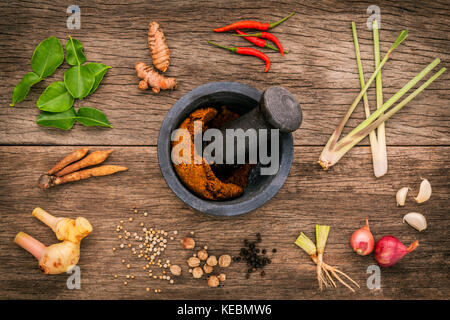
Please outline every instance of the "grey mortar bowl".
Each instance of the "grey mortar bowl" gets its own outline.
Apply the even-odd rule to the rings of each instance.
[[[253,168],[250,174],[247,186],[241,196],[230,200],[220,201],[205,200],[191,192],[179,179],[171,161],[171,132],[178,128],[182,121],[190,115],[194,110],[204,107],[217,107],[226,106],[231,110],[242,115],[258,106],[263,93],[252,87],[236,82],[213,82],[202,85],[187,93],[176,102],[169,111],[162,124],[159,132],[157,150],[158,148],[158,160],[161,172],[170,189],[187,205],[197,211],[218,216],[232,216],[244,214],[259,208],[276,195],[284,183],[289,173],[293,158],[293,138],[291,133],[280,132],[280,165],[277,175],[260,175],[260,169],[259,165]]]

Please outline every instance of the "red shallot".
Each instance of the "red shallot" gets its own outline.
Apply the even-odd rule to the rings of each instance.
[[[390,267],[394,265],[404,256],[408,253],[412,252],[419,244],[418,240],[414,241],[407,249],[397,238],[393,236],[384,236],[376,242],[375,253],[375,259],[380,266],[385,267]]]
[[[354,232],[351,237],[350,243],[354,251],[358,254],[364,256],[369,254],[373,251],[374,245],[374,239],[369,227],[368,219],[366,219],[366,225],[359,229]]]

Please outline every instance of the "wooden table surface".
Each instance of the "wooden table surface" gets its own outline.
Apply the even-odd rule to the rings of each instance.
[[[31,1],[9,1],[0,3],[0,298],[5,299],[303,299],[449,299],[449,168],[450,72],[446,73],[387,123],[389,172],[379,180],[373,176],[370,149],[366,138],[327,173],[315,164],[324,144],[360,89],[350,26],[351,20],[357,23],[363,62],[367,76],[372,68],[372,33],[366,28],[367,8],[373,1],[164,1],[76,1],[81,9],[81,30],[68,30],[66,24],[68,3],[59,0]],[[192,211],[171,192],[159,171],[156,143],[161,122],[176,100],[197,86],[213,81],[237,81],[263,90],[271,85],[281,85],[293,92],[301,103],[304,119],[301,129],[296,132],[294,162],[288,179],[278,194],[263,207],[246,215],[233,218],[212,217]],[[13,108],[9,107],[12,89],[30,68],[29,61],[35,46],[46,37],[55,36],[65,42],[69,34],[83,42],[88,61],[97,61],[113,66],[96,92],[81,103],[102,110],[114,125],[113,129],[89,128],[77,125],[70,131],[39,127],[35,122],[39,112],[34,103],[47,85],[62,78],[66,63],[52,76],[33,87],[27,99]],[[447,68],[450,62],[449,1],[376,1],[381,10],[381,49],[384,54],[402,29],[409,28],[409,37],[396,51],[383,70],[384,93],[387,98],[437,56]],[[81,290],[69,290],[66,286],[67,275],[42,275],[33,257],[13,243],[14,234],[23,230],[49,245],[57,241],[49,229],[30,215],[36,205],[58,216],[88,218],[95,229],[83,242],[79,266],[81,270]],[[196,280],[189,275],[185,262],[190,252],[181,249],[178,241],[192,231],[199,246],[208,245],[211,253],[237,254],[245,238],[252,239],[257,231],[263,235],[262,247],[278,249],[263,278],[256,274],[246,281],[244,264],[234,262],[227,271],[227,280],[223,288],[209,289],[205,279]],[[127,250],[113,252],[111,247],[119,247],[115,225],[131,216],[135,219],[129,229],[137,231],[139,223],[177,233],[163,257],[183,266],[183,275],[171,285],[167,281],[150,279],[139,267],[141,262]],[[295,16],[274,30],[290,53],[283,57],[271,52],[272,64],[271,71],[265,75],[262,62],[252,57],[236,56],[210,46],[205,41],[212,40],[227,45],[249,45],[246,41],[227,34],[215,34],[210,29],[241,19],[255,19],[273,22],[293,11]],[[36,186],[37,178],[63,156],[80,146],[90,146],[94,149],[115,149],[106,163],[129,166],[128,172],[66,185],[43,191]],[[367,216],[376,240],[385,235],[394,235],[407,245],[418,238],[420,246],[395,266],[381,271],[381,289],[367,289],[367,268],[375,263],[373,256],[361,257],[353,253],[349,245],[350,234],[364,223]],[[138,61],[151,62],[146,39],[147,25],[150,20],[157,20],[164,30],[171,52],[171,65],[166,75],[178,78],[179,89],[156,94],[138,91],[134,65]],[[325,261],[342,269],[360,283],[361,287],[355,294],[341,286],[320,292],[315,279],[313,262],[293,242],[301,231],[314,238],[314,224],[331,225],[325,256]],[[429,228],[421,234],[402,222],[403,214],[413,211],[424,213]],[[417,192],[421,177],[429,179],[433,188],[431,200],[418,206],[412,198]],[[395,192],[404,185],[412,188],[405,207],[396,207]],[[348,124],[352,128],[365,117],[360,104]],[[131,272],[121,264],[122,256],[132,262]],[[124,287],[125,275],[132,272],[137,276]],[[374,92],[371,88],[369,98],[374,106]],[[142,212],[136,215],[130,209],[135,206]]]

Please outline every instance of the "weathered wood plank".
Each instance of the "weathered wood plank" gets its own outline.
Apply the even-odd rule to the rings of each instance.
[[[323,145],[357,93],[359,86],[350,27],[351,20],[357,21],[363,60],[367,76],[373,67],[371,33],[365,26],[367,17],[366,10],[372,2],[330,1],[304,2],[278,1],[260,1],[256,10],[253,1],[202,1],[198,3],[175,1],[146,1],[138,0],[131,3],[124,1],[110,1],[106,4],[78,1],[82,11],[82,30],[70,30],[66,28],[66,3],[57,1],[29,2],[7,2],[0,4],[0,106],[0,144],[35,144],[155,145],[159,127],[166,113],[179,97],[199,85],[213,81],[240,81],[262,90],[271,85],[283,85],[292,91],[302,104],[305,116],[303,126],[295,135],[297,145]],[[83,41],[89,61],[99,61],[112,66],[98,91],[76,106],[87,105],[98,108],[105,112],[114,126],[112,130],[76,127],[69,132],[39,127],[34,123],[39,111],[33,106],[40,93],[53,81],[62,79],[65,66],[50,78],[35,86],[27,99],[15,108],[7,108],[13,87],[29,69],[29,59],[38,42],[53,34],[64,41],[69,34]],[[386,98],[392,94],[436,57],[441,57],[444,66],[449,62],[449,3],[445,1],[432,1],[418,2],[404,1],[388,2],[380,2],[382,18],[381,47],[384,53],[401,30],[408,27],[411,36],[396,51],[383,70],[383,76]],[[446,145],[450,143],[448,124],[450,117],[448,105],[450,76],[448,72],[388,123],[387,133],[389,145]],[[262,72],[262,62],[252,57],[236,56],[209,46],[205,41],[212,40],[225,44],[248,45],[244,39],[236,39],[229,34],[215,34],[210,29],[240,19],[276,20],[292,11],[298,12],[294,17],[273,30],[291,52],[283,58],[271,52],[273,67],[267,75]],[[133,65],[140,60],[151,62],[146,42],[147,22],[153,19],[159,21],[164,29],[172,52],[171,66],[166,74],[179,78],[179,89],[173,92],[163,92],[158,95],[139,92]],[[354,119],[363,119],[362,107],[358,107]]]
[[[390,173],[377,181],[372,174],[370,151],[367,147],[355,147],[342,161],[328,172],[322,171],[315,163],[321,147],[296,147],[294,163],[289,177],[278,195],[262,208],[247,215],[230,219],[211,217],[190,211],[167,187],[159,171],[155,147],[117,147],[106,163],[127,165],[131,170],[116,175],[74,183],[44,191],[35,186],[37,178],[74,147],[40,147],[8,146],[0,148],[0,277],[0,298],[67,299],[109,299],[113,298],[140,299],[239,299],[243,298],[276,299],[366,298],[397,299],[447,299],[450,293],[448,277],[449,235],[448,204],[450,155],[450,147],[388,147]],[[14,235],[19,231],[27,232],[48,244],[56,242],[52,232],[30,215],[34,206],[40,206],[52,213],[67,217],[84,216],[92,222],[95,231],[82,243],[82,256],[79,264],[82,274],[82,290],[68,290],[65,284],[67,275],[49,276],[41,274],[33,257],[13,243]],[[175,242],[171,242],[165,256],[183,267],[183,276],[173,286],[161,280],[150,280],[133,260],[132,272],[138,277],[125,288],[122,283],[128,271],[120,262],[121,257],[132,258],[128,251],[113,254],[111,248],[118,245],[117,235],[114,229],[119,220],[125,220],[134,215],[136,229],[139,222],[169,231],[180,231]],[[243,238],[251,238],[257,231],[263,235],[263,247],[279,249],[263,279],[254,275],[246,281],[243,264],[234,264],[226,271],[228,279],[223,288],[209,289],[204,281],[191,279],[184,261],[190,254],[179,246],[178,240],[195,230],[195,238],[201,246],[208,245],[211,252],[237,254]],[[366,288],[367,267],[375,263],[372,256],[360,257],[352,252],[348,244],[351,233],[362,225],[365,217],[370,219],[372,231],[377,239],[386,234],[395,235],[407,245],[418,238],[420,246],[392,269],[382,269],[382,290],[371,291]],[[318,291],[312,261],[292,243],[301,230],[313,238],[315,223],[329,224],[331,228],[325,259],[345,271],[360,283],[361,289],[352,294],[342,287],[335,290]],[[419,233],[401,222],[403,215],[411,211],[421,211],[427,218],[429,226],[426,231]],[[417,206],[411,196],[416,194],[421,177],[428,178],[434,188],[430,201]],[[395,202],[395,193],[402,186],[409,186],[413,189],[405,207],[397,208]],[[131,214],[133,205],[150,213],[148,217]],[[159,295],[144,291],[146,287],[163,289]],[[113,279],[113,274],[120,274],[120,280]]]

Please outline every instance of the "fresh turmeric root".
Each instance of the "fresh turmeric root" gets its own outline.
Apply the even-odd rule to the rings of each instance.
[[[163,32],[160,26],[157,22],[149,22],[148,39],[148,44],[151,54],[155,68],[163,72],[164,72],[168,69],[170,62],[170,51],[167,45],[165,37]]]
[[[73,268],[78,263],[80,255],[80,246],[81,240],[92,232],[93,228],[87,219],[80,217],[75,219],[63,218],[58,218],[53,216],[42,209],[38,207],[33,210],[33,216],[41,221],[52,229],[60,243],[54,244],[47,247],[41,242],[29,235],[23,232],[19,232],[13,241],[29,252],[38,260],[40,269],[46,274],[57,274],[66,272]]]
[[[64,168],[63,166],[72,163],[76,158],[79,159],[83,157],[87,152],[88,148],[82,148],[68,155],[59,162],[50,170],[39,178],[38,182],[38,186],[43,189],[47,189],[51,187],[69,182],[87,179],[93,176],[101,176],[113,174],[117,172],[129,170],[126,167],[114,165],[105,165],[78,171],[77,170],[94,165],[99,164],[106,160],[109,155],[114,150],[95,151],[84,158]]]
[[[163,90],[170,89],[175,89],[177,86],[177,80],[174,78],[166,77],[160,74],[151,67],[146,64],[142,62],[138,62],[135,66],[138,78],[143,79],[139,83],[139,90],[147,90],[150,85],[154,93],[158,93],[162,88]]]

